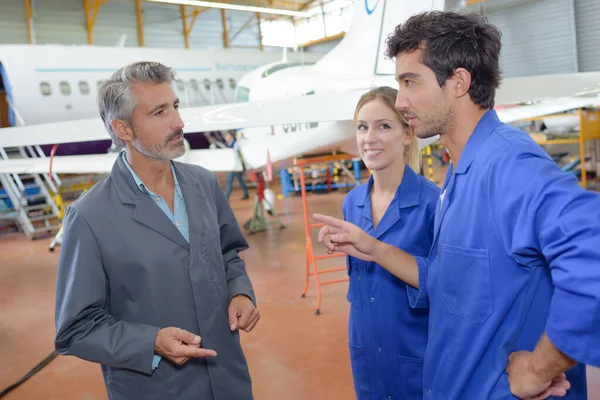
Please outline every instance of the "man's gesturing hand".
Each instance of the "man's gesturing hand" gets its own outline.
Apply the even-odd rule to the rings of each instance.
[[[189,332],[179,328],[173,327],[159,329],[155,344],[155,353],[156,353],[170,360],[178,365],[182,365],[191,358],[198,357],[212,357],[218,354],[213,350],[200,348],[201,338]]]
[[[318,236],[319,243],[323,243],[327,249],[329,254],[336,252],[342,252],[350,256],[366,261],[374,261],[377,244],[377,240],[366,233],[354,224],[332,217],[319,214],[313,214],[314,219],[325,224],[319,231]]]
[[[238,295],[233,297],[230,303],[228,311],[229,317],[230,330],[233,331],[238,329],[242,329],[249,333],[252,330],[260,318],[259,312],[258,311],[250,298],[244,295]]]

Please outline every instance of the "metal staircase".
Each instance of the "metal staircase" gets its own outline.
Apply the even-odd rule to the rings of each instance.
[[[41,236],[47,236],[60,229],[59,210],[53,196],[59,194],[60,180],[56,174],[52,174],[52,180],[48,173],[42,174],[0,174],[0,184],[10,202],[2,213],[0,211],[0,222],[14,222],[23,233],[30,239],[35,239]],[[39,145],[14,148],[4,148],[0,142],[0,160],[7,160],[17,158],[47,158]],[[20,124],[24,125],[22,118],[7,97],[8,102]]]

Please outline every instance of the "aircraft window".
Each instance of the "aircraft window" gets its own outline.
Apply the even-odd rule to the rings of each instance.
[[[216,82],[219,89],[223,89],[224,85],[223,81],[220,77]]]
[[[65,81],[61,81],[63,82],[60,82],[60,90],[63,95],[70,95],[71,93],[71,89],[69,83]]]
[[[183,81],[181,80],[176,80],[176,85],[178,90],[183,91],[185,89],[185,85]]]
[[[90,93],[90,89],[88,83],[84,81],[80,81],[79,83],[79,87],[80,93],[86,95]]]
[[[264,78],[276,72],[284,69],[303,65],[305,66],[309,66],[314,64],[314,62],[307,63],[297,62],[290,62],[288,63],[280,63],[273,66],[263,71],[261,77]]]
[[[250,89],[243,86],[238,86],[236,92],[236,96],[237,102],[247,102],[249,101],[249,97]]]
[[[211,82],[207,79],[204,79],[203,82],[204,87],[206,90],[210,90],[211,86]]]
[[[195,79],[191,79],[190,81],[190,85],[192,89],[196,91],[199,90],[199,84],[197,80]]]
[[[41,82],[40,85],[40,90],[43,96],[47,96],[51,95],[51,87],[49,83],[47,82]]]
[[[236,83],[235,79],[231,78],[229,78],[229,83],[230,87],[232,90],[236,88]]]

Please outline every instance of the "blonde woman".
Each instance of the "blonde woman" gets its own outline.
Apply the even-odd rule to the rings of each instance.
[[[379,87],[363,95],[359,101],[355,113],[357,146],[361,158],[372,174],[368,182],[354,189],[346,196],[342,207],[345,220],[357,226],[380,241],[400,247],[406,252],[420,256],[428,256],[432,243],[435,205],[439,195],[439,188],[418,174],[421,158],[417,140],[403,115],[395,111],[396,90],[389,87]],[[347,256],[350,284],[347,298],[351,305],[349,323],[349,346],[355,390],[358,399],[422,399],[422,372],[428,326],[428,310],[410,308],[406,284],[375,263]]]

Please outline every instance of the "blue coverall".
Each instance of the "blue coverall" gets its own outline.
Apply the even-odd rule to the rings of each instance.
[[[490,110],[481,119],[462,152],[457,166],[449,168],[436,211],[434,243],[429,257],[419,258],[419,290],[408,288],[412,306],[430,309],[429,334],[424,366],[424,399],[512,399],[506,372],[509,354],[518,350],[533,351],[543,332],[563,352],[582,363],[600,366],[600,194],[584,190],[573,175],[562,172],[542,148],[525,133],[500,122],[495,111]],[[565,399],[586,399],[586,373],[584,365],[579,364],[566,373],[572,386]]]
[[[410,307],[407,292],[407,285],[373,262],[366,262],[347,256],[348,269],[350,281],[347,298],[350,303],[349,333],[349,346],[355,390],[358,400],[385,399],[422,400],[422,376],[423,360],[427,338],[428,310],[417,310]],[[385,243],[392,244],[414,255],[427,256],[431,248],[435,205],[439,195],[439,188],[413,171],[407,164],[401,183],[392,201],[377,227],[373,228],[370,193],[373,182],[372,175],[367,183],[352,190],[346,197],[343,203],[344,219],[358,226],[370,235]]]

